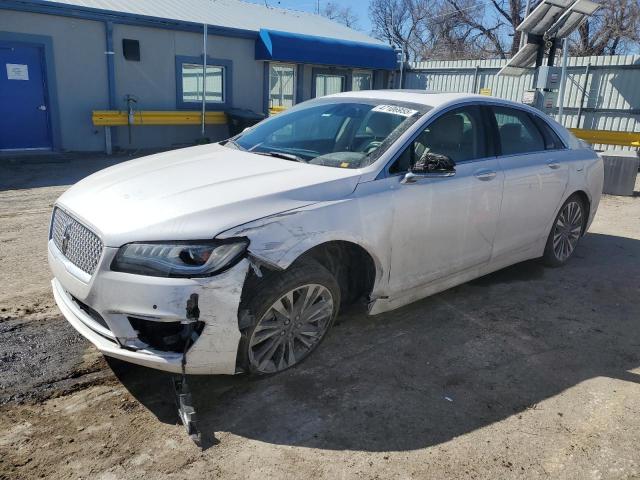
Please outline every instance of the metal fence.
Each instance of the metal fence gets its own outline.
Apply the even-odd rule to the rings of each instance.
[[[558,118],[556,108],[556,118],[566,127],[587,129],[632,132],[640,132],[640,55],[621,56],[571,57],[568,62],[568,72],[564,103],[564,112],[562,118]],[[531,89],[533,78],[533,70],[519,77],[501,76],[497,78],[496,74],[506,62],[505,60],[463,60],[459,61],[433,61],[412,63],[405,77],[403,88],[424,89],[434,91],[481,93],[520,102],[525,91]],[[598,149],[606,148],[601,145],[595,145]]]

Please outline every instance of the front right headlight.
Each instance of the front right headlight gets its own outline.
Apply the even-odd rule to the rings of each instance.
[[[205,277],[214,275],[228,269],[240,260],[246,251],[249,241],[245,238],[234,238],[236,239],[205,241],[131,243],[121,247],[111,265],[112,270],[122,272],[149,276],[186,278],[191,277]]]

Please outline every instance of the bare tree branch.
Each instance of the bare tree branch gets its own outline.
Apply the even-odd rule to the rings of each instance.
[[[576,34],[572,37],[571,48],[572,54],[579,55],[612,55],[625,53],[631,50],[633,46],[637,47],[640,43],[640,5],[637,0],[601,0],[602,7],[596,14],[581,25]]]
[[[329,1],[324,7],[320,13],[325,17],[343,24],[347,27],[357,29],[358,27],[358,18],[350,6],[341,7],[337,4]]]

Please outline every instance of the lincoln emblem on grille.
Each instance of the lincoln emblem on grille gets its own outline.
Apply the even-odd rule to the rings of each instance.
[[[69,230],[70,230],[71,224],[67,224],[64,230],[62,241],[61,248],[62,253],[66,255],[67,250],[70,239],[70,235]]]

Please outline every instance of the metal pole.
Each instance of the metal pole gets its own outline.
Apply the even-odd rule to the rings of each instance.
[[[203,24],[203,75],[202,98],[202,104],[201,127],[201,133],[204,138],[205,135],[205,127],[206,105],[206,88],[207,66],[207,35],[208,31],[207,24]]]
[[[537,84],[539,73],[539,67],[543,66],[544,60],[544,56],[545,46],[544,39],[540,36],[536,36],[535,40],[538,45],[537,55],[536,57],[535,68],[533,76],[533,80],[531,88],[537,90]]]
[[[558,103],[558,121],[564,125],[564,121],[563,116],[565,92],[566,88],[567,74],[568,50],[568,39],[564,37],[563,42],[562,67],[560,87]]]
[[[404,47],[404,43],[401,50],[401,55],[400,72],[399,85],[399,89],[403,89],[403,72],[405,59],[404,55],[405,55],[404,51],[405,45]]]
[[[477,88],[478,79],[479,75],[479,65],[476,65],[474,73],[473,84],[472,88],[472,92],[473,94],[478,93]]]
[[[587,95],[587,90],[588,86],[591,67],[591,63],[589,63],[586,68],[585,75],[585,80],[583,86],[581,100],[579,110],[578,109],[576,128],[580,128],[581,117],[584,106],[585,99]]]
[[[551,43],[550,51],[549,52],[547,64],[549,67],[553,67],[555,63],[555,59],[557,51],[558,45],[558,39],[553,39]]]

